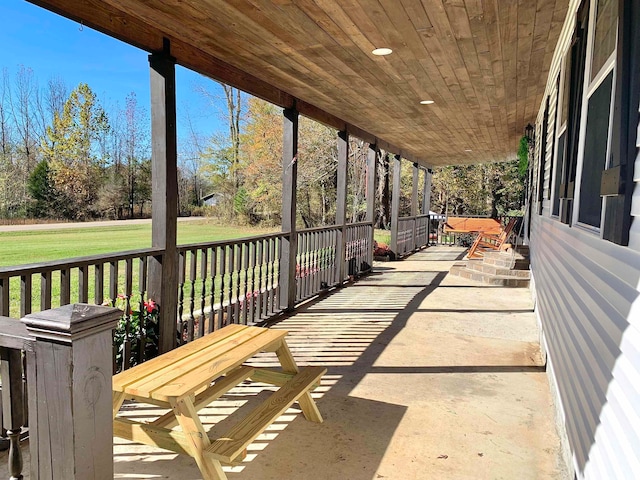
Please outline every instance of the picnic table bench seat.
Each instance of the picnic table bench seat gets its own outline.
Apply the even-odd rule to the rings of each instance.
[[[307,367],[299,369],[285,341],[287,331],[237,325],[231,325],[113,376],[113,393],[114,435],[129,440],[156,446],[193,457],[201,470],[204,480],[226,480],[220,462],[233,463],[245,458],[247,446],[292,405],[297,400],[307,420],[322,422],[322,417],[309,392],[318,386],[327,369],[323,367]],[[281,387],[224,435],[210,439],[204,429],[197,412],[245,380],[270,384]],[[116,416],[125,399],[133,399],[172,409],[151,423],[143,423]],[[282,367],[282,371],[242,365],[251,357],[263,351],[275,351]],[[178,424],[181,429],[173,429]]]

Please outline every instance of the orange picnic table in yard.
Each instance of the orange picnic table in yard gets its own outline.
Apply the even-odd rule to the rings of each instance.
[[[449,217],[448,217],[443,227],[443,233],[476,233],[481,232],[485,234],[499,235],[502,230],[502,226],[499,220],[491,218],[450,217]]]

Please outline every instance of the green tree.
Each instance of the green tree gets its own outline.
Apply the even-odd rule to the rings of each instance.
[[[33,201],[29,210],[30,215],[37,218],[46,218],[50,216],[54,213],[55,199],[55,191],[50,172],[49,166],[46,160],[39,162],[28,178],[27,188],[30,196]]]
[[[518,160],[508,162],[501,162],[470,165],[462,165],[441,167],[434,170],[432,185],[432,210],[451,215],[486,215],[494,218],[500,216],[517,214],[522,208],[521,202],[524,185],[518,171]]]
[[[100,187],[101,159],[96,153],[98,149],[96,144],[104,132],[110,128],[106,113],[99,104],[97,98],[88,85],[81,82],[71,93],[65,103],[61,114],[55,113],[52,125],[47,127],[47,142],[43,142],[41,149],[50,166],[54,185],[61,202],[61,213],[64,217],[72,219],[84,219],[91,215],[91,208],[97,197],[97,193]]]

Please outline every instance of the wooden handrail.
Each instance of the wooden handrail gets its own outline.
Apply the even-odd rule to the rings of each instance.
[[[0,316],[0,347],[11,349],[21,350],[25,349],[25,345],[29,344],[33,341],[33,337],[30,336],[25,325],[17,319]]]
[[[254,236],[210,242],[203,242],[178,245],[177,247],[178,253],[190,250],[198,249],[211,248],[223,246],[234,245],[262,240],[285,237],[289,236],[291,232],[275,232],[268,234],[263,234]]]
[[[89,256],[77,257],[68,259],[43,262],[14,266],[0,267],[0,278],[14,277],[24,275],[52,272],[57,270],[73,268],[93,265],[97,263],[105,263],[137,258],[144,256],[155,256],[164,254],[164,249],[156,247],[105,254],[98,254]]]

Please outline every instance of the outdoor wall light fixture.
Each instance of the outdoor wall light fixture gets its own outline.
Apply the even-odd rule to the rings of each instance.
[[[392,49],[388,48],[377,48],[372,51],[373,56],[374,55],[379,56],[384,56],[388,55],[392,53]]]
[[[534,126],[531,124],[529,122],[525,128],[525,135],[530,145],[534,143],[535,136],[534,131]]]
[[[433,100],[424,100],[420,101],[420,104],[425,105],[435,104],[434,103],[436,102]]]

